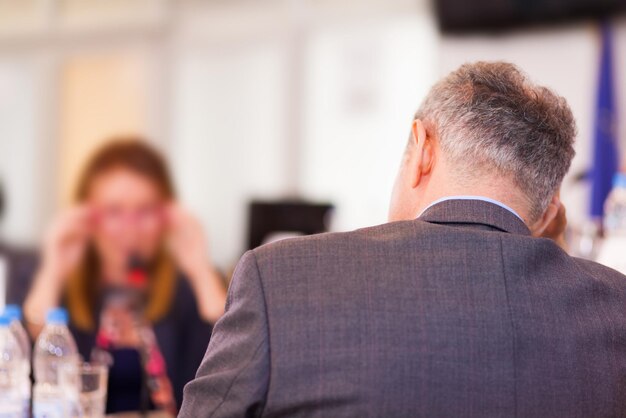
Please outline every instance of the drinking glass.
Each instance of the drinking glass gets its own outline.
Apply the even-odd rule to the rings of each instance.
[[[105,413],[108,373],[108,369],[107,365],[84,363],[82,364],[64,368],[60,374],[61,381],[61,385],[68,396],[72,405],[72,415],[83,418],[103,418]]]

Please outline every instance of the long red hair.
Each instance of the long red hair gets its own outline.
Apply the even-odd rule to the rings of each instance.
[[[96,177],[112,170],[122,168],[144,176],[156,186],[165,200],[174,199],[176,194],[167,165],[161,154],[139,137],[114,137],[92,155],[78,180],[75,196],[75,203],[81,203],[88,199],[91,187]],[[66,295],[67,304],[72,322],[77,328],[86,331],[94,331],[96,322],[94,315],[98,289],[96,280],[99,275],[99,258],[93,247],[89,246],[82,262],[70,278]],[[148,296],[145,314],[148,320],[155,322],[162,318],[169,310],[174,292],[176,273],[173,262],[165,250],[161,250],[156,258],[150,265],[151,278],[148,288]]]

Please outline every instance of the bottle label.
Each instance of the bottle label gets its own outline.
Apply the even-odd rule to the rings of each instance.
[[[63,402],[56,400],[50,400],[48,401],[38,401],[34,403],[33,408],[33,418],[64,418],[64,413]]]

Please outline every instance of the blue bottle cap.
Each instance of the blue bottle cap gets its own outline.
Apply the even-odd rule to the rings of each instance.
[[[22,317],[22,312],[21,308],[17,305],[11,304],[12,305],[7,305],[4,310],[4,315],[10,317],[8,318],[12,321],[18,320],[16,321],[21,321]]]
[[[3,314],[1,315],[0,316],[0,327],[7,327],[10,325],[11,321],[11,320],[7,315]]]
[[[614,175],[613,180],[613,187],[620,188],[626,188],[626,173],[623,173],[619,172]]]
[[[46,316],[46,324],[51,324],[68,325],[68,314],[66,310],[62,308],[54,308],[49,310]]]

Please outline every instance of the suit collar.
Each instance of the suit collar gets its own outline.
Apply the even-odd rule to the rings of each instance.
[[[480,200],[458,200],[454,199],[440,202],[429,207],[420,215],[418,219],[426,222],[446,224],[480,224],[490,226],[505,232],[524,235],[531,235],[530,231],[523,221],[508,210],[493,203]]]

